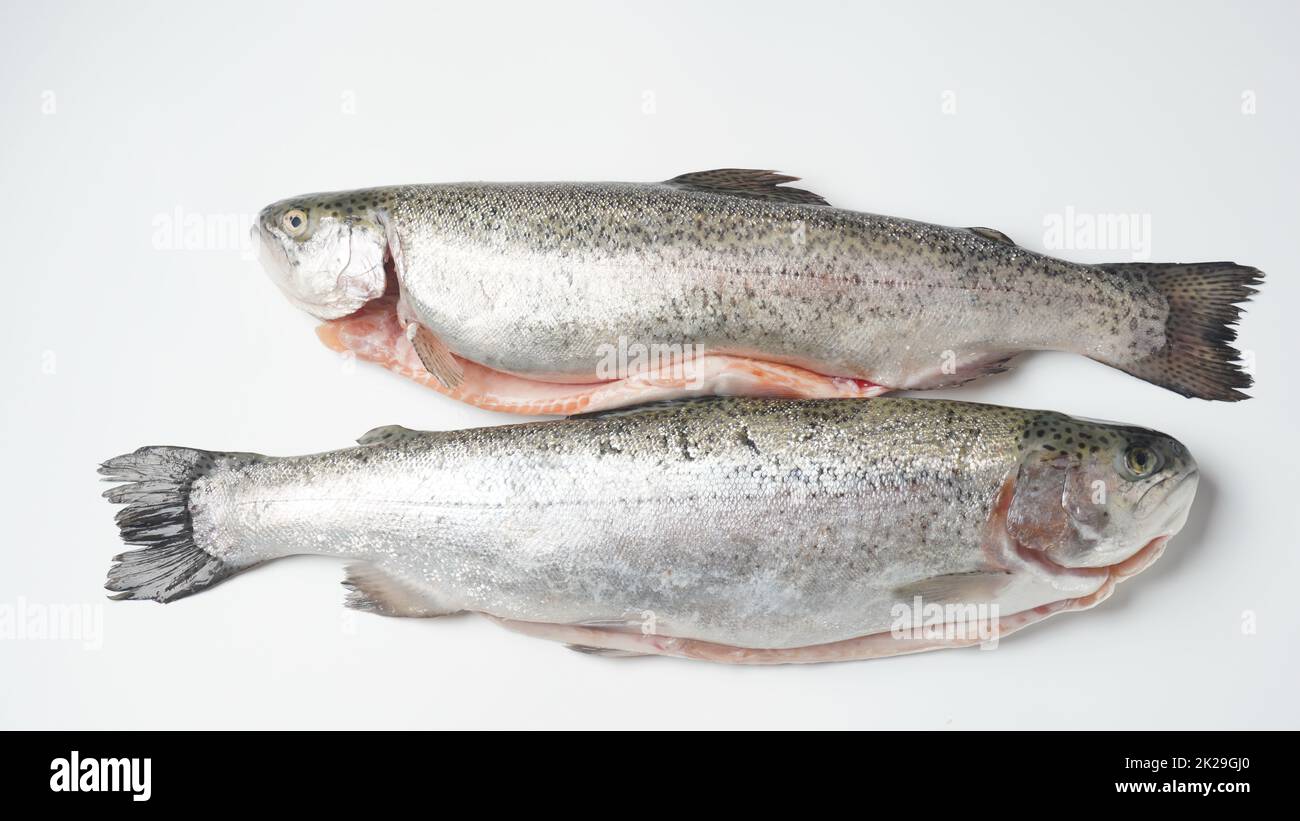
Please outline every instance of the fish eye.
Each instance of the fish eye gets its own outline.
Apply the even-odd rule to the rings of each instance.
[[[282,216],[281,221],[282,226],[289,235],[296,237],[305,232],[307,225],[307,215],[301,209],[291,209]]]
[[[1142,445],[1133,445],[1126,450],[1123,457],[1124,466],[1133,477],[1139,479],[1152,475],[1159,469],[1160,461],[1158,454],[1150,448]]]

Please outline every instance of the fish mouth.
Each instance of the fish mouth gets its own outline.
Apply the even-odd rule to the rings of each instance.
[[[392,245],[385,233],[380,255],[380,242],[369,243],[365,232],[353,226],[343,226],[334,230],[344,233],[338,239],[346,253],[346,258],[325,260],[315,264],[325,266],[312,270],[305,269],[300,261],[293,259],[275,232],[255,223],[250,232],[258,251],[258,260],[272,281],[292,305],[326,324],[355,316],[397,289]],[[330,283],[326,292],[316,293],[317,287],[307,283],[326,281]]]
[[[1135,507],[1139,512],[1147,509],[1148,497],[1152,498],[1151,506],[1167,504],[1172,508],[1170,520],[1178,518],[1180,513],[1185,513],[1190,507],[1191,498],[1188,499],[1186,504],[1179,504],[1181,496],[1187,495],[1194,496],[1199,480],[1199,469],[1193,465],[1176,474],[1172,474],[1163,478],[1145,490],[1139,498]],[[1153,492],[1166,487],[1169,492],[1152,497]]]

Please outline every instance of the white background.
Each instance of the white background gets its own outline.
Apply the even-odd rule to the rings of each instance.
[[[1294,337],[1297,302],[1297,9],[1293,3],[859,3],[401,4],[363,3],[5,3],[0,16],[0,225],[4,225],[3,420],[0,617],[70,603],[102,618],[102,642],[0,638],[0,728],[293,727],[1213,727],[1300,727]],[[992,226],[1041,251],[1046,220],[1070,207],[1083,213],[1151,215],[1153,261],[1234,260],[1263,268],[1270,278],[1243,322],[1241,344],[1257,362],[1255,399],[1234,405],[1188,400],[1077,356],[1032,354],[1013,373],[944,395],[1141,423],[1176,435],[1193,450],[1204,476],[1189,524],[1159,563],[1096,610],[1054,618],[985,652],[966,650],[839,665],[752,669],[666,659],[603,660],[506,632],[478,618],[397,621],[344,610],[339,563],[314,557],[275,563],[173,605],[105,600],[100,587],[119,542],[94,469],[100,460],[151,443],[291,454],[341,447],[380,423],[439,429],[518,421],[459,404],[364,363],[352,369],[315,340],[312,320],[289,305],[238,243],[172,235],[177,214],[212,226],[294,193],[395,183],[470,180],[655,180],[722,165],[783,169],[840,206],[951,224]],[[1081,262],[1131,260],[1128,249],[1060,251]]]

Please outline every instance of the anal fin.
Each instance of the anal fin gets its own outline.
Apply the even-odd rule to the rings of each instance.
[[[371,564],[361,563],[347,566],[343,584],[347,591],[344,605],[357,610],[395,617],[431,618],[462,612],[460,608],[449,605],[437,596],[418,588],[406,581]]]
[[[425,369],[445,388],[449,390],[458,387],[464,379],[464,370],[453,354],[440,339],[427,328],[412,321],[406,328],[406,334]]]

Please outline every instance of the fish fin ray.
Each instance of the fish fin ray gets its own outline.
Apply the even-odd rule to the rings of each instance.
[[[407,336],[425,369],[446,389],[451,390],[459,386],[464,381],[464,370],[453,354],[439,338],[423,325],[412,322],[407,327]]]
[[[1238,401],[1250,397],[1242,391],[1252,385],[1254,379],[1241,367],[1240,354],[1231,344],[1236,338],[1235,326],[1243,312],[1239,304],[1247,301],[1255,294],[1264,274],[1258,269],[1229,262],[1204,263],[1122,263],[1099,266],[1106,270],[1145,279],[1166,298],[1168,306],[1164,346],[1135,363],[1106,363],[1147,381],[1189,397],[1225,401]]]
[[[565,644],[566,649],[583,654],[608,658],[623,658],[642,657],[650,654],[612,648],[607,648],[588,645],[576,644]]]
[[[958,369],[953,380],[944,386],[950,386],[961,385],[984,377],[1006,372],[1011,368],[1011,361],[1020,354],[1017,352],[979,363],[967,365]]]
[[[247,453],[220,453],[180,447],[150,446],[105,461],[98,470],[107,481],[124,483],[103,492],[109,502],[127,505],[115,516],[123,543],[142,547],[116,555],[105,584],[114,599],[152,600],[165,603],[199,592],[252,565],[234,565],[207,550],[196,538],[188,500],[195,481],[220,469],[255,463],[266,457]]]
[[[643,619],[634,618],[620,618],[618,619],[600,619],[577,622],[575,626],[586,628],[605,630],[613,632],[642,634]]]
[[[383,443],[391,443],[421,436],[424,432],[418,431],[394,424],[376,427],[368,431],[356,440],[359,445],[369,445]]]
[[[664,184],[687,189],[700,190],[754,199],[764,199],[796,203],[829,206],[828,202],[821,196],[808,190],[787,186],[783,183],[798,181],[798,177],[784,175],[770,170],[726,168],[683,174],[668,180]]]
[[[970,378],[974,379],[1006,372],[1011,368],[1011,361],[1019,354],[1013,354],[982,365],[974,369]]]
[[[346,575],[343,584],[347,591],[344,605],[356,610],[394,617],[430,618],[455,614],[463,610],[449,605],[437,596],[420,589],[405,580],[370,563],[354,563],[345,568]]]
[[[903,600],[909,600],[916,596],[934,603],[972,603],[993,601],[997,595],[1011,580],[1011,574],[1005,571],[993,572],[975,572],[951,574],[924,579],[894,588],[894,595]]]
[[[1015,247],[1016,243],[1011,238],[1004,233],[987,227],[969,227],[966,230],[981,237]]]
[[[1019,351],[1007,354],[997,354],[981,361],[959,364],[952,373],[941,373],[926,381],[913,383],[911,387],[918,389],[932,389],[958,386],[984,377],[1006,372],[1012,368],[1012,360],[1019,356]]]

